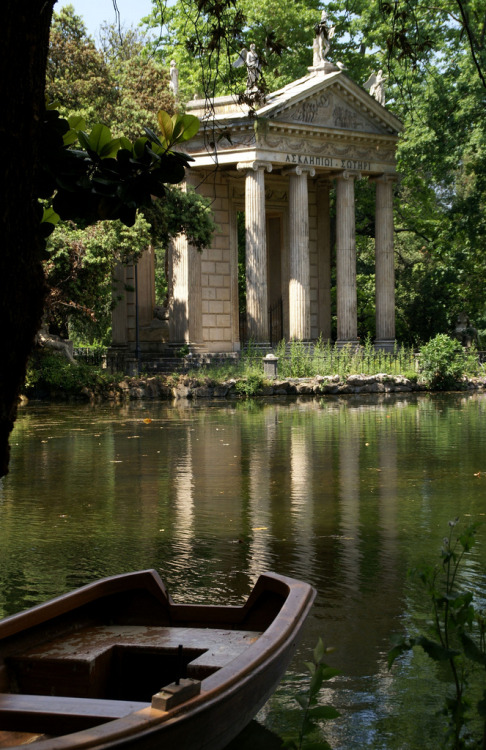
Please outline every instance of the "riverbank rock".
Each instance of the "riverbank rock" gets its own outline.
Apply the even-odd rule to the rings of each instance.
[[[172,375],[154,375],[145,377],[125,377],[119,382],[102,383],[92,387],[83,387],[77,395],[52,390],[42,395],[33,396],[53,400],[87,400],[93,403],[107,401],[122,403],[131,400],[198,400],[246,398],[244,390],[235,386],[245,379],[230,379],[221,383],[207,377],[200,378]],[[383,373],[368,375],[354,373],[343,379],[338,375],[303,378],[293,378],[264,381],[256,393],[258,397],[289,396],[304,397],[403,393],[422,392],[429,390],[424,382],[402,376]],[[469,391],[478,390],[486,390],[486,377],[464,378],[457,390]]]

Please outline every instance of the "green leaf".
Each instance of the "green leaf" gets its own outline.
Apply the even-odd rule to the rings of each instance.
[[[435,661],[445,661],[455,657],[460,652],[445,648],[439,643],[429,639],[424,636],[420,636],[418,639],[414,639],[416,644],[422,647],[426,654]]]
[[[79,131],[78,134],[78,139],[81,146],[85,151],[87,151],[91,149],[89,138],[87,134],[83,131]]]
[[[314,649],[313,654],[314,661],[317,665],[324,658],[326,651],[323,643],[322,638],[319,637],[318,641]]]
[[[79,115],[71,115],[67,118],[68,122],[70,128],[77,131],[80,130],[84,130],[86,126],[86,123],[83,117]]]
[[[295,699],[300,706],[304,709],[307,709],[308,705],[308,698],[307,694],[299,694],[295,696]]]
[[[89,138],[89,146],[91,150],[101,156],[102,150],[112,139],[111,133],[108,127],[102,124],[96,124],[92,129]]]
[[[312,698],[316,696],[322,686],[323,679],[322,670],[318,669],[312,677],[310,682],[309,693]]]
[[[133,154],[133,146],[131,142],[128,138],[124,137],[120,137],[119,139],[120,143],[120,149],[123,149],[128,151]]]
[[[104,145],[99,152],[100,157],[104,159],[109,158],[115,158],[117,153],[122,147],[120,138],[116,138],[111,140]]]
[[[464,650],[465,655],[470,659],[475,662],[484,666],[486,666],[486,655],[470,637],[467,634],[463,633],[461,635],[461,640]]]
[[[69,146],[76,142],[78,139],[78,133],[77,131],[73,129],[69,129],[66,133],[63,134],[63,142],[64,146]]]
[[[192,115],[174,115],[172,119],[174,124],[173,128],[172,143],[178,143],[186,141],[193,137],[198,132],[200,124],[198,118]]]
[[[145,151],[145,146],[150,140],[146,137],[139,137],[133,145],[133,151],[134,155],[138,158],[142,157]]]
[[[341,715],[336,709],[330,706],[317,706],[309,710],[309,715],[314,719],[328,720],[337,718]]]
[[[60,217],[58,213],[56,213],[52,207],[47,207],[49,208],[44,208],[43,215],[41,220],[41,224],[46,222],[55,225],[57,225],[60,220]]]
[[[159,110],[157,114],[157,119],[161,133],[168,146],[170,145],[174,128],[173,122],[171,117],[168,113],[163,110]]]

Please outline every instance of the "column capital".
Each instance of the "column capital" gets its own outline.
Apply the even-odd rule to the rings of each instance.
[[[260,160],[251,160],[253,161],[241,162],[237,163],[236,167],[238,171],[243,171],[247,172],[252,170],[256,172],[261,169],[263,169],[270,173],[272,170],[272,163]]]
[[[391,183],[396,183],[400,181],[401,177],[398,173],[384,173],[377,175],[370,175],[368,179],[370,182]]]
[[[299,176],[305,174],[311,177],[314,177],[316,173],[315,169],[310,166],[298,165],[294,167],[289,167],[282,170],[282,175],[289,175],[294,174]]]
[[[354,180],[362,180],[362,173],[359,171],[349,170],[345,170],[335,175],[335,179]]]

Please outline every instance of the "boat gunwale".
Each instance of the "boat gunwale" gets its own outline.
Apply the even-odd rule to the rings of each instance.
[[[175,614],[220,611],[241,615],[248,607],[256,590],[286,592],[282,606],[272,622],[243,652],[201,682],[201,693],[167,712],[153,709],[149,703],[144,708],[108,722],[96,725],[91,728],[35,742],[37,750],[58,750],[72,748],[106,748],[132,741],[135,736],[150,735],[175,722],[209,709],[219,698],[222,693],[233,694],[254,677],[255,670],[262,671],[266,663],[270,664],[291,647],[291,642],[299,633],[315,597],[315,591],[311,585],[274,573],[261,573],[250,595],[243,606],[173,604],[157,572],[149,570],[103,579],[8,618],[15,627],[11,634],[18,632],[21,619],[34,612],[37,618],[35,624],[42,624],[52,617],[47,610],[62,614],[71,611],[67,600],[87,603],[99,597],[92,595],[102,590],[100,597],[126,589],[126,585],[119,587],[120,582],[137,582],[137,577],[150,574],[169,601],[171,612]],[[0,621],[0,639],[2,635],[4,621]]]

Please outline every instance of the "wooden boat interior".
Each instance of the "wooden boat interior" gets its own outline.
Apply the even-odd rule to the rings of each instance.
[[[0,747],[29,743],[37,739],[80,731],[150,707],[152,696],[164,686],[184,676],[203,681],[238,657],[271,625],[286,599],[288,589],[277,580],[260,578],[244,606],[213,606],[174,604],[158,575],[152,571],[143,571],[93,584],[0,622]]]

